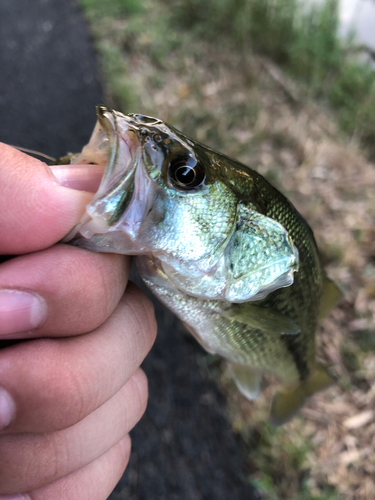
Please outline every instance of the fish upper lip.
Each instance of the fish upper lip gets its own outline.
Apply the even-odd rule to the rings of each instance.
[[[114,111],[109,108],[103,105],[98,105],[96,109],[97,109],[97,117],[99,122],[106,134],[109,140],[115,136],[116,136],[116,121]]]
[[[120,130],[120,128],[115,111],[108,107],[103,105],[97,105],[97,117],[99,122],[107,136],[109,143],[109,153],[107,162],[108,170],[109,171],[113,170],[110,167],[117,161],[120,148],[120,141],[126,145],[126,150],[121,152],[125,154],[125,160],[129,160],[126,162],[129,166],[134,157],[134,148],[139,145],[130,137],[129,133],[135,133],[135,132],[128,122],[127,130]],[[128,132],[125,135],[124,132]]]
[[[98,120],[104,131],[108,139],[109,144],[108,149],[108,155],[106,167],[104,175],[108,174],[111,170],[112,165],[113,165],[117,158],[118,152],[118,136],[115,117],[113,110],[103,105],[98,105],[96,109],[97,109],[97,116]]]
[[[136,161],[136,152],[140,144],[136,132],[126,120],[119,121],[116,112],[104,105],[99,105],[97,108],[97,117],[100,125],[106,134],[108,141],[108,155],[102,183],[97,194],[108,194],[108,190],[111,190],[123,176],[123,174],[134,170]]]

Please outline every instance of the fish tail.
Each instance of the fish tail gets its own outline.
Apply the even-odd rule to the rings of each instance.
[[[290,420],[303,405],[308,397],[309,397],[317,392],[326,388],[333,384],[333,380],[324,366],[318,364],[316,368],[306,380],[293,389],[279,392],[275,396],[272,402],[270,416],[270,422],[276,426],[281,425]]]

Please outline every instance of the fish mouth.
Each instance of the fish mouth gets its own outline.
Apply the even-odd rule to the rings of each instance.
[[[121,123],[118,123],[118,119],[115,112],[103,105],[97,106],[97,115],[99,127],[105,132],[107,139],[107,160],[102,180],[94,200],[95,205],[95,209],[92,214],[100,215],[102,222],[105,222],[107,226],[112,227],[117,223],[126,210],[132,198],[134,190],[134,181],[135,173],[139,160],[140,143],[138,135],[130,126],[128,122],[122,118]]]
[[[103,105],[98,105],[97,110],[97,122],[88,144],[83,148],[82,152],[71,161],[75,164],[92,164],[104,166],[104,172],[98,189],[91,202],[87,207],[85,215],[80,222],[63,241],[68,241],[82,237],[90,240],[94,235],[101,235],[110,231],[125,229],[118,227],[129,207],[134,196],[135,177],[137,169],[141,162],[141,145],[137,128],[132,126],[132,119],[120,114]],[[128,228],[132,221],[130,213]],[[133,227],[134,238],[136,232]]]

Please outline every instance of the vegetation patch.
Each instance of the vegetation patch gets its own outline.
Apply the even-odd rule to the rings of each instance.
[[[279,65],[292,77],[305,86],[304,98],[314,99],[331,108],[335,113],[342,131],[361,143],[366,149],[371,157],[375,157],[375,69],[369,60],[357,57],[364,54],[360,47],[355,45],[354,34],[345,42],[338,38],[338,12],[339,0],[327,0],[317,3],[307,3],[296,0],[208,0],[204,2],[197,0],[180,0],[173,19],[183,28],[213,42],[225,40],[236,45],[236,50],[241,50],[245,53],[254,52],[265,55]]]

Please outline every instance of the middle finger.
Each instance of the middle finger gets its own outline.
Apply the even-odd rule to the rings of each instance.
[[[13,420],[2,432],[49,432],[68,427],[81,420],[114,395],[126,382],[140,365],[152,346],[156,333],[156,326],[153,308],[150,301],[134,284],[130,283],[123,297],[115,311],[105,323],[91,333],[69,338],[31,340],[0,350],[0,385],[13,401],[15,410]]]
[[[11,259],[0,265],[0,338],[5,339],[68,336],[81,334],[92,330],[104,322],[116,307],[124,291],[127,280],[130,260],[121,255],[95,253],[68,245],[60,244],[45,250]],[[27,301],[30,295],[31,301],[29,307]],[[42,311],[38,314],[38,302]]]

